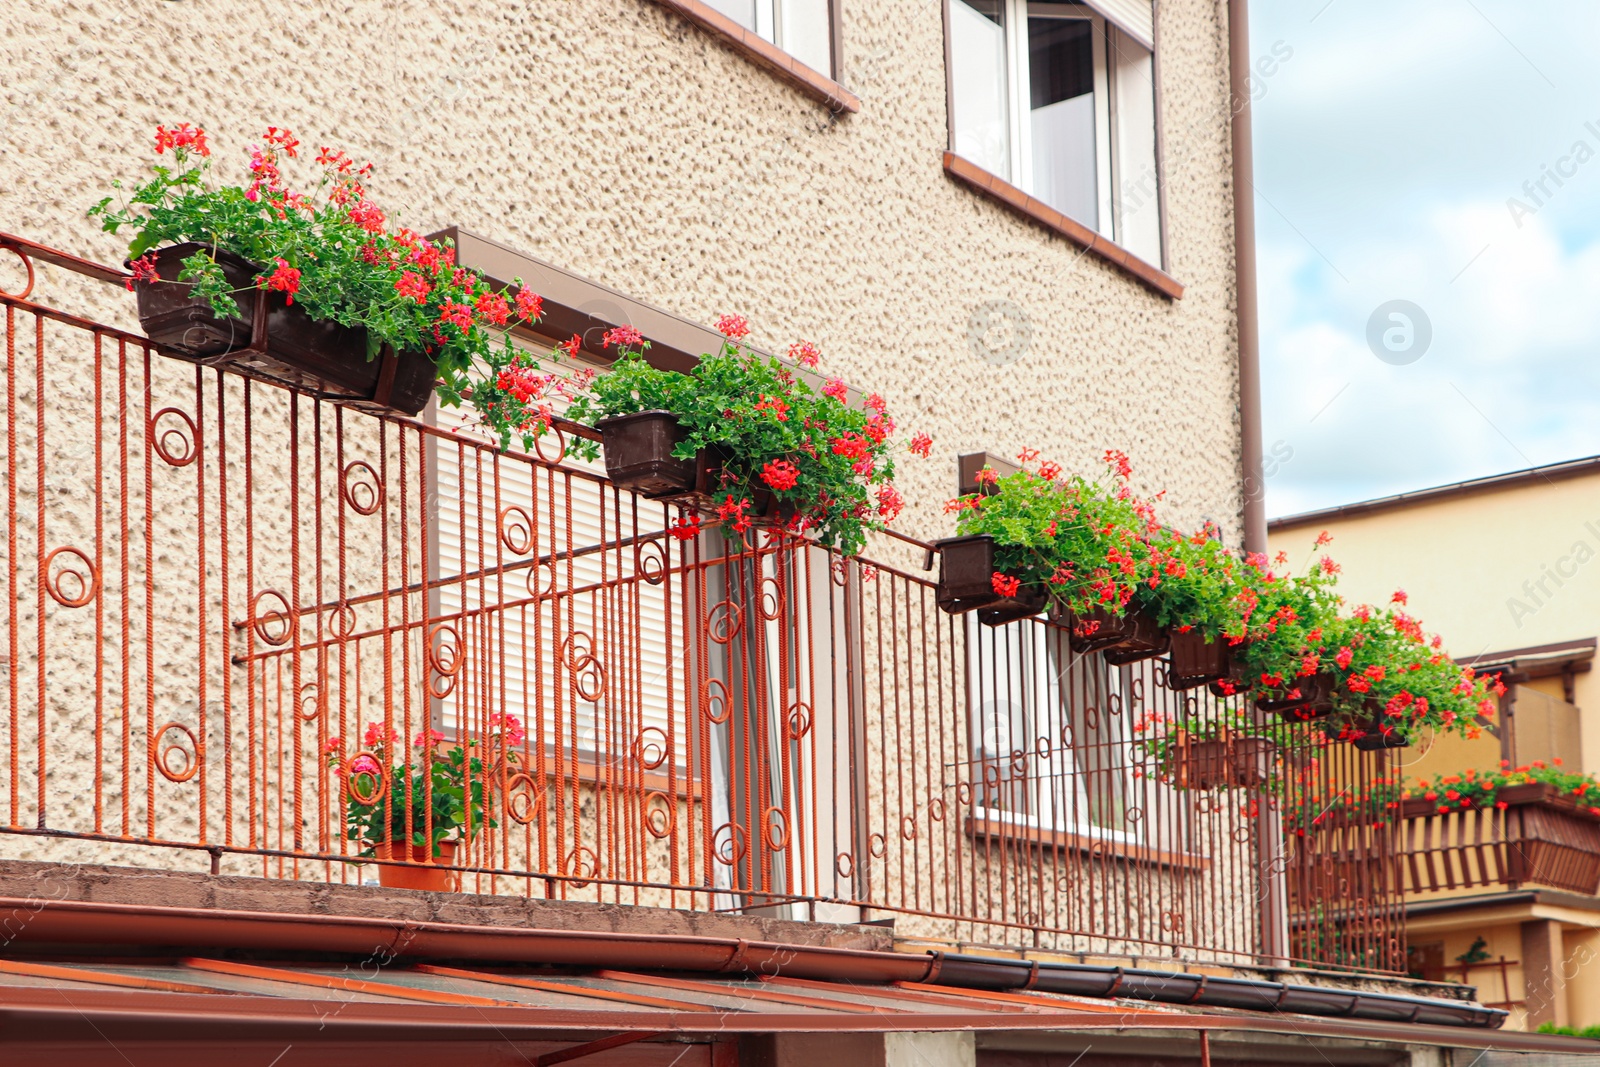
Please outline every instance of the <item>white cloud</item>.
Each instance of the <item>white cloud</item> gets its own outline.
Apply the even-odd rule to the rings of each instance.
[[[1369,0],[1338,0],[1313,22],[1317,3],[1257,5],[1252,31],[1258,50],[1279,39],[1295,48],[1257,108],[1258,224],[1267,441],[1283,441],[1295,454],[1268,483],[1270,511],[1282,514],[1600,451],[1600,226],[1593,208],[1600,191],[1600,136],[1584,124],[1600,117],[1600,71],[1586,51],[1600,24],[1600,10],[1570,2],[1533,8],[1498,0],[1417,0],[1398,7]],[[1432,346],[1422,360],[1404,367],[1383,363],[1366,347],[1366,322],[1379,303],[1408,299],[1424,308],[1434,327]],[[1582,137],[1598,152],[1559,188],[1547,182],[1543,204],[1518,227],[1505,206]]]

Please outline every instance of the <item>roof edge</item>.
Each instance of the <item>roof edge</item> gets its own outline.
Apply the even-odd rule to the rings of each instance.
[[[1473,479],[1274,518],[1267,524],[1270,532],[1397,509],[1416,504],[1424,504],[1542,482],[1555,482],[1600,473],[1600,455],[1596,455]]]

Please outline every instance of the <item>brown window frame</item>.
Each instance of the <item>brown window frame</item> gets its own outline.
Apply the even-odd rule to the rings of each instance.
[[[951,0],[943,0],[947,129],[947,147],[943,154],[943,168],[949,177],[1037,223],[1125,273],[1156,292],[1174,301],[1182,298],[1186,287],[1163,268],[1170,264],[1168,244],[1167,180],[1162,115],[1162,95],[1159,0],[1154,4],[1155,38],[1151,52],[1154,90],[1157,208],[1159,213],[1162,263],[1158,266],[1143,259],[1121,245],[1033,197],[1019,187],[956,153],[952,53],[950,45]]]
[[[860,98],[839,82],[842,35],[840,31],[839,0],[829,0],[832,70],[823,73],[803,63],[782,49],[700,0],[654,0],[659,4],[689,21],[823,104],[835,113],[858,113],[861,108]]]

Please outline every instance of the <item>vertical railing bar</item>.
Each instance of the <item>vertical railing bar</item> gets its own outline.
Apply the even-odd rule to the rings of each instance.
[[[226,412],[226,379],[220,367],[216,372],[217,396],[218,483],[219,513],[220,606],[219,611],[221,650],[220,660],[222,692],[223,788],[223,830],[224,846],[231,847],[233,843],[233,790],[232,682],[230,588],[228,465],[228,446]]]
[[[95,646],[99,653],[95,656],[94,797],[94,833],[102,833],[104,828],[104,707],[105,703],[104,650],[106,646],[105,629],[105,597],[107,589],[104,564],[104,453],[103,378],[104,368],[103,335],[97,331],[94,335],[94,487],[93,491],[95,552],[94,565],[94,580],[98,585],[95,595]]]

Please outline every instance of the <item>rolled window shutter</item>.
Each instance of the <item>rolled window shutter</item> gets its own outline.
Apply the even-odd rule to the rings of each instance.
[[[1149,49],[1154,49],[1154,23],[1153,0],[1084,0],[1088,5]]]

